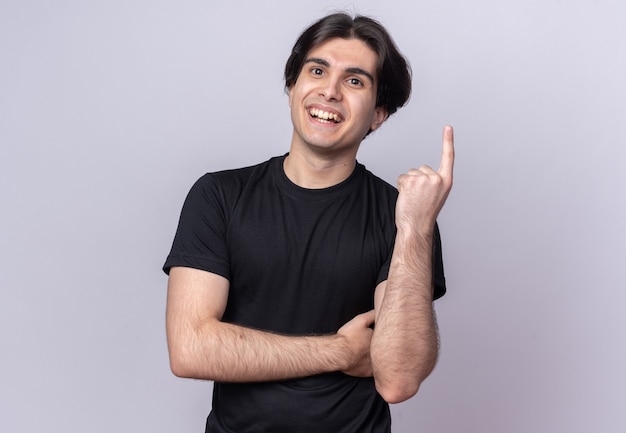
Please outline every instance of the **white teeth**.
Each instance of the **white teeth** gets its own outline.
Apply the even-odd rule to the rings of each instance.
[[[310,114],[315,117],[322,120],[332,120],[336,122],[339,122],[340,118],[340,116],[335,113],[331,113],[327,112],[314,108],[310,109]]]

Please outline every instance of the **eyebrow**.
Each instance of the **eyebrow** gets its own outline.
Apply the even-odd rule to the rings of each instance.
[[[345,69],[345,73],[346,72],[354,74],[362,75],[368,78],[373,85],[375,82],[373,75],[369,72],[363,69],[356,67],[350,67]],[[321,65],[326,67],[330,67],[330,63],[324,59],[320,58],[311,58],[307,58],[303,64],[313,63]]]

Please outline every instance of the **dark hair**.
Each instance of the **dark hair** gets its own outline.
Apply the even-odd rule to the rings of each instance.
[[[351,39],[355,38],[361,40],[369,46],[378,56],[378,64],[376,73],[378,86],[376,106],[385,108],[389,116],[394,113],[408,101],[411,91],[411,68],[407,61],[399,51],[386,29],[377,21],[371,18],[358,15],[353,18],[345,13],[334,13],[319,20],[306,29],[297,40],[286,63],[284,76],[286,89],[290,89],[295,83],[300,73],[307,56],[311,49],[333,38]]]

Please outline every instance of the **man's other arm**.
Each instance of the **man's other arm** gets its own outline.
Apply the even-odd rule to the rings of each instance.
[[[284,336],[222,322],[222,318],[228,299],[229,281],[221,276],[201,270],[183,267],[172,267],[168,282],[166,328],[171,370],[176,376],[227,382],[244,382],[281,380],[335,371],[341,371],[354,376],[366,377],[372,375],[370,356],[370,347],[372,331],[369,327],[374,320],[374,311],[357,316],[345,325],[334,335],[314,336]]]

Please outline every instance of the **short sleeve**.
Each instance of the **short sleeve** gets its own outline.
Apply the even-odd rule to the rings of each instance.
[[[177,266],[190,267],[214,273],[230,279],[230,270],[226,240],[226,232],[228,216],[226,208],[222,189],[218,181],[210,174],[206,174],[193,185],[187,196],[183,206],[171,250],[163,267],[163,271],[168,274],[171,268]]]
[[[434,289],[433,300],[441,298],[446,292],[446,284],[444,270],[441,240],[438,224],[435,224],[435,228],[433,238],[433,246],[432,265],[433,269],[432,273]]]

